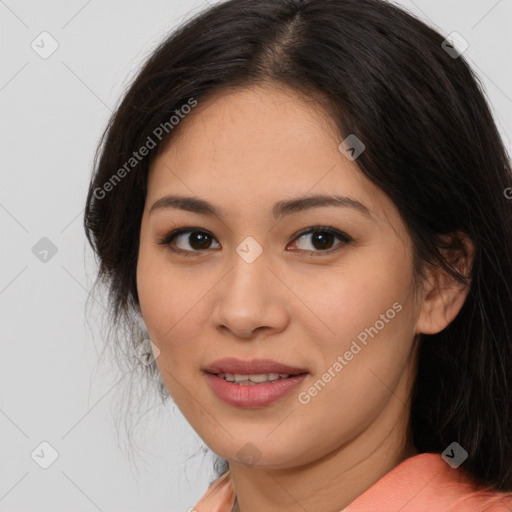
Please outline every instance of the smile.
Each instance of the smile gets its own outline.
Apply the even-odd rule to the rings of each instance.
[[[277,373],[259,374],[252,374],[248,375],[225,373],[220,373],[216,375],[221,378],[222,378],[228,382],[233,382],[240,385],[251,385],[260,384],[266,382],[275,381],[281,379],[288,378],[290,375],[285,373],[281,374]]]

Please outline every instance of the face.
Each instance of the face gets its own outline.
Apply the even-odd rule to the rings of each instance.
[[[193,428],[214,452],[232,462],[251,460],[263,467],[285,468],[314,461],[344,447],[357,446],[359,454],[383,442],[401,418],[407,418],[407,394],[412,383],[414,342],[420,309],[412,282],[412,245],[399,214],[387,196],[361,173],[356,163],[341,152],[332,122],[316,103],[285,88],[256,86],[244,89],[229,89],[201,101],[179,126],[179,135],[153,162],[148,180],[148,192],[141,225],[137,280],[141,311],[151,339],[161,352],[156,363],[171,396]],[[221,373],[238,373],[244,381],[249,373],[265,383],[239,384],[225,381]],[[192,202],[171,200],[170,196],[190,197],[209,203],[210,209]],[[215,363],[224,358],[240,359],[241,367]],[[262,359],[273,361],[269,366],[255,364]],[[299,201],[316,196],[324,199]]]

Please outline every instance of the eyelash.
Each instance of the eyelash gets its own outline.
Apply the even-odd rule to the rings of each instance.
[[[323,254],[330,254],[353,240],[345,233],[333,228],[325,226],[313,226],[315,227],[308,228],[299,232],[292,241],[296,240],[307,234],[322,233],[328,233],[338,238],[341,242],[334,247],[325,251],[321,250],[313,251],[302,250],[302,251],[311,253],[311,256],[319,256]],[[168,249],[174,253],[178,253],[187,257],[194,257],[196,253],[206,252],[208,250],[191,250],[193,251],[172,248],[170,244],[178,235],[186,233],[200,233],[208,235],[215,239],[209,232],[199,228],[180,228],[170,232],[157,242],[160,245],[168,246]]]

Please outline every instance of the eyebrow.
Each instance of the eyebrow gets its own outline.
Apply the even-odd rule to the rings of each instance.
[[[334,206],[339,207],[350,208],[371,219],[374,220],[370,210],[362,203],[346,196],[332,195],[316,195],[312,196],[305,196],[290,200],[284,200],[276,202],[272,209],[272,216],[275,221],[287,215],[316,208]],[[215,216],[221,219],[225,219],[227,215],[223,209],[215,206],[206,200],[191,196],[185,196],[167,195],[157,200],[150,208],[149,214],[160,209],[180,209],[199,214],[210,216]]]

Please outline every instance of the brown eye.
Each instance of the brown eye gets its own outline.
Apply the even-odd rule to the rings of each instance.
[[[200,250],[209,248],[212,242],[213,238],[208,233],[198,231],[194,231],[189,234],[184,233],[175,238],[179,239],[183,236],[185,247],[180,247],[178,242],[177,245],[182,249],[187,250],[186,246],[187,242],[193,249]]]
[[[212,235],[202,230],[187,228],[183,228],[174,231],[165,236],[158,244],[169,246],[169,250],[187,255],[196,252],[201,252],[207,249],[210,249],[214,238]]]
[[[336,238],[332,233],[322,232],[316,232],[312,233],[311,244],[314,248],[319,249],[329,249],[334,242]]]
[[[316,227],[300,233],[296,240],[295,244],[299,246],[299,242],[305,241],[299,249],[304,250],[316,255],[315,253],[330,252],[340,245],[344,245],[350,242],[351,238],[343,232],[327,227]],[[334,244],[336,239],[340,240],[340,243]]]
[[[191,256],[195,253],[207,252],[208,249],[219,249],[220,245],[211,234],[201,229],[191,228],[180,228],[166,235],[158,244],[165,245],[173,252],[182,254],[185,256]],[[344,233],[333,228],[317,226],[300,232],[294,243],[306,242],[298,250],[308,252],[314,255],[319,255],[337,250],[338,246],[345,245],[353,240]],[[214,240],[218,247],[211,247]],[[338,243],[334,242],[338,239]]]

